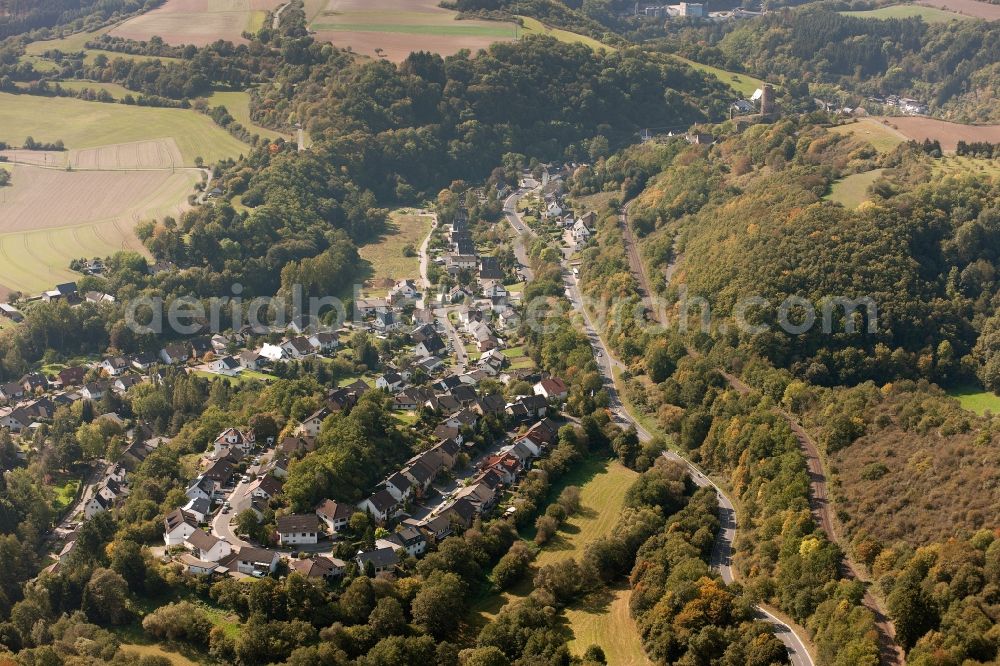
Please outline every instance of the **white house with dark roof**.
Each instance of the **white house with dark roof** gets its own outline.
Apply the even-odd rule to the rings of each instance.
[[[164,542],[166,546],[182,545],[192,533],[197,530],[197,521],[195,517],[181,509],[177,509],[167,514],[164,520]]]
[[[184,539],[184,543],[192,552],[197,559],[207,562],[218,562],[232,553],[232,547],[230,543],[224,539],[221,539],[200,529],[196,529]]]
[[[318,517],[328,528],[332,532],[336,533],[348,526],[349,521],[355,510],[353,506],[348,504],[335,502],[334,500],[326,499],[316,507],[315,512]]]
[[[281,516],[276,521],[276,530],[279,536],[279,543],[283,546],[302,544],[317,544],[319,537],[319,517],[314,513],[307,514],[297,514]]]

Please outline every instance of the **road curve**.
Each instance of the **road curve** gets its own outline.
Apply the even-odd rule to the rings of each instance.
[[[805,460],[810,481],[810,506],[815,519],[831,542],[841,544],[835,532],[827,491],[826,480],[818,448],[810,436],[790,414],[781,410],[774,410],[785,419],[796,436]],[[880,599],[866,586],[862,602],[874,615],[879,634],[880,661],[888,666],[899,666],[905,663],[905,655],[896,641],[896,633],[894,624]],[[665,313],[655,307],[647,274],[639,253],[633,231],[627,217],[630,201],[624,206],[619,220],[626,252],[632,272],[639,281],[642,297],[659,323],[666,325]],[[857,566],[847,555],[847,549],[841,546],[844,556],[841,564],[842,576],[866,582]],[[722,370],[723,375],[731,386],[743,395],[751,390],[738,378]],[[773,617],[770,613],[761,609],[765,615]],[[720,521],[722,516],[720,502]],[[791,647],[786,641],[786,647]]]
[[[609,397],[609,408],[618,418],[620,423],[634,427],[640,439],[647,442],[653,435],[628,413],[620,399],[614,379],[614,369],[623,367],[620,361],[613,356],[600,335],[584,305],[578,281],[564,260],[563,268],[566,290],[574,309],[582,315],[584,332],[588,338],[594,351],[594,356],[602,376],[603,386]],[[719,501],[720,531],[714,544],[710,563],[727,584],[734,581],[731,559],[732,547],[736,529],[734,504],[721,489],[690,462],[672,452],[673,457],[686,463],[696,484],[714,487]],[[762,606],[757,606],[758,618],[772,625],[775,635],[786,647],[790,663],[794,666],[816,666],[802,637],[806,633],[800,629],[801,635],[787,623]],[[504,201],[504,212],[509,224],[519,235],[514,249],[520,262],[525,265],[526,258],[517,253],[517,243],[523,251],[523,235],[534,235],[517,213],[516,206],[518,199],[526,193],[519,189]]]

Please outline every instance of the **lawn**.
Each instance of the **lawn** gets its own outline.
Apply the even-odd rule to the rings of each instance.
[[[197,370],[192,374],[211,380],[219,380],[228,379],[235,385],[254,380],[265,382],[276,380],[278,377],[261,372],[249,370],[244,371],[235,376],[227,376],[207,371]]]
[[[57,514],[70,506],[74,500],[81,483],[81,479],[77,478],[69,478],[67,479],[62,479],[58,485],[53,485],[52,487],[54,494],[54,508]]]
[[[419,256],[404,257],[404,248],[411,244],[416,251],[431,230],[433,216],[415,213],[408,209],[401,209],[392,212],[389,219],[389,227],[376,242],[370,243],[359,249],[360,257],[370,265],[369,282],[378,290],[384,290],[389,281],[420,278]]]
[[[870,19],[898,19],[920,17],[925,23],[943,23],[955,20],[966,20],[970,17],[935,8],[918,5],[893,5],[872,10],[860,11],[845,11],[840,13],[844,15]]]
[[[250,96],[248,91],[215,91],[206,99],[211,106],[225,106],[230,115],[251,132],[268,139],[284,138],[288,141],[292,139],[291,135],[287,135],[258,125],[251,120],[250,109]]]
[[[26,137],[31,136],[37,141],[52,142],[62,139],[67,148],[76,149],[155,139],[174,138],[186,165],[193,165],[195,157],[200,156],[208,163],[248,153],[249,147],[215,124],[209,117],[194,110],[131,106],[84,101],[71,98],[58,98],[0,93],[0,140],[12,145],[22,145]]]
[[[847,135],[853,135],[868,142],[877,150],[881,152],[888,152],[892,150],[898,145],[906,140],[901,133],[882,123],[872,119],[864,119],[857,122],[840,125],[830,128],[831,132]]]
[[[745,97],[749,97],[753,94],[755,90],[764,86],[762,81],[747,74],[733,72],[693,61],[675,54],[672,56],[696,69],[714,76],[724,83],[728,85]]]
[[[875,169],[870,171],[847,176],[833,183],[830,194],[826,198],[832,201],[842,204],[845,208],[852,209],[856,208],[863,202],[868,200],[868,187],[883,173],[884,169]]]
[[[537,19],[520,15],[516,17],[522,21],[522,29],[518,31],[521,36],[528,35],[546,35],[554,38],[561,42],[570,43],[580,43],[588,46],[595,51],[605,50],[610,51],[617,51],[614,47],[605,44],[591,37],[561,29],[549,27]]]
[[[965,385],[949,390],[948,395],[957,399],[961,405],[963,409],[982,415],[988,410],[994,414],[1000,414],[1000,397],[991,391],[987,391],[976,385]]]

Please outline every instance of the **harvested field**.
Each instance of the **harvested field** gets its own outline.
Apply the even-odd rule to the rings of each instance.
[[[12,145],[22,145],[26,137],[33,136],[37,141],[48,142],[63,140],[68,149],[80,149],[141,141],[173,138],[186,166],[194,165],[195,156],[202,156],[207,163],[248,152],[248,146],[226,132],[208,117],[193,110],[133,106],[92,102],[70,98],[56,98],[0,93],[0,140]]]
[[[968,142],[983,141],[995,143],[1000,142],[1000,125],[972,125],[956,123],[930,118],[913,116],[884,118],[895,128],[907,138],[921,141],[928,139],[940,141],[941,146],[944,151],[956,151],[957,142],[961,140]]]
[[[72,168],[82,170],[120,170],[143,169],[170,169],[183,166],[183,159],[175,141],[171,139],[165,139],[125,143],[71,151],[69,161]]]
[[[35,294],[56,283],[79,278],[67,268],[72,258],[104,256],[123,249],[145,252],[133,231],[136,223],[143,219],[180,214],[187,207],[186,198],[201,175],[196,169],[131,171],[68,171],[60,169],[20,165],[14,168],[13,184],[0,194],[0,279],[7,288]]]
[[[274,9],[281,4],[281,0],[167,0],[163,5],[151,11],[128,20],[110,31],[111,35],[138,40],[147,40],[154,36],[159,36],[168,44],[192,44],[196,46],[204,46],[220,39],[237,43],[246,43],[241,34],[260,26],[263,21],[261,12]]]
[[[989,20],[1000,20],[1000,5],[984,2],[977,0],[916,0],[916,3],[925,6],[938,8],[957,13],[971,17]]]
[[[316,15],[310,27],[315,31],[317,40],[330,42],[339,47],[349,47],[357,53],[368,56],[376,56],[379,48],[385,57],[396,62],[403,61],[411,52],[423,50],[449,56],[464,48],[474,52],[496,41],[508,41],[515,38],[515,25],[511,23],[477,20],[457,20],[457,12],[438,7],[436,0],[330,0],[329,4]]]

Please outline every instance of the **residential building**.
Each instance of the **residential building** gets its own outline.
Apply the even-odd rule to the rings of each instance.
[[[283,546],[302,544],[317,544],[319,536],[319,519],[315,513],[308,514],[297,514],[282,516],[277,519],[276,523],[279,536],[279,543]]]

